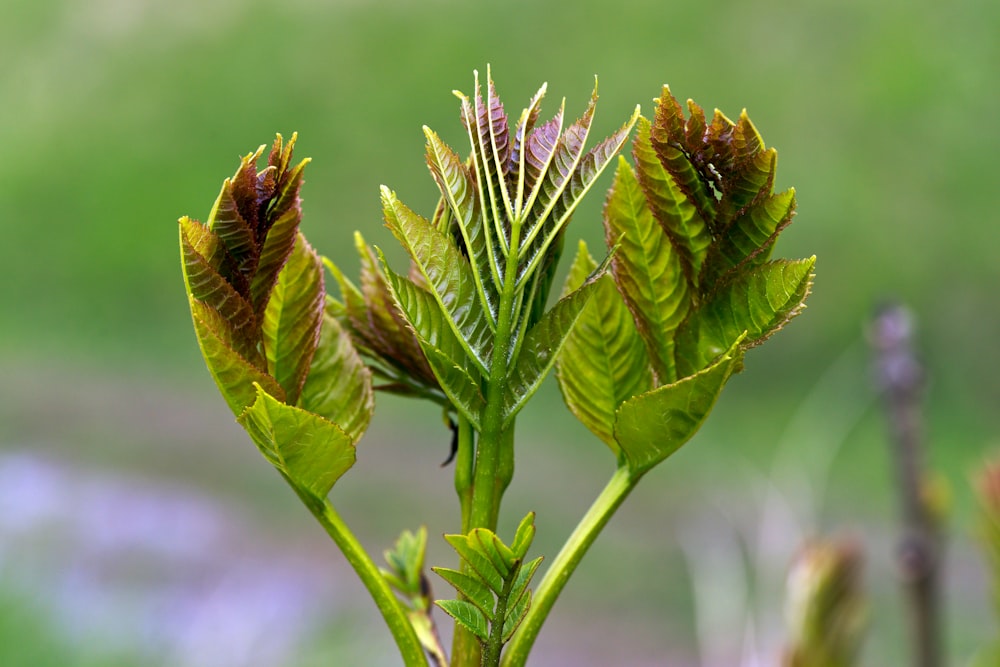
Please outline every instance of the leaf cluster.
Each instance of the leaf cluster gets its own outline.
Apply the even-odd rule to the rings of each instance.
[[[742,369],[744,352],[772,335],[802,310],[811,286],[814,260],[770,260],[777,236],[791,221],[795,207],[794,190],[773,193],[777,154],[765,145],[744,110],[735,124],[717,110],[709,124],[701,107],[688,101],[690,116],[686,119],[677,101],[664,86],[653,122],[641,117],[633,144],[634,166],[621,157],[604,209],[605,238],[612,255],[610,276],[600,279],[593,299],[568,338],[558,362],[557,375],[567,407],[638,477],[681,447],[700,426],[730,376]],[[582,243],[565,285],[565,291],[574,290],[597,265]]]
[[[436,601],[437,605],[475,636],[483,644],[484,664],[495,664],[486,661],[489,654],[498,657],[503,645],[509,640],[526,614],[531,604],[531,592],[528,586],[543,557],[524,561],[534,537],[534,513],[529,513],[519,525],[512,544],[508,546],[493,532],[484,528],[476,528],[466,535],[446,535],[445,538],[458,554],[465,567],[461,570],[438,567],[431,568],[458,592],[462,599]]]
[[[317,498],[324,498],[338,477],[355,463],[354,446],[367,427],[373,410],[371,376],[325,299],[322,262],[298,230],[301,219],[300,191],[306,159],[291,167],[295,136],[286,144],[278,134],[264,169],[258,172],[256,165],[265,147],[243,158],[234,176],[226,180],[205,224],[185,216],[179,220],[182,267],[196,334],[209,369],[226,401],[263,454],[295,487]]]
[[[415,213],[383,186],[381,196],[386,225],[411,257],[408,275],[397,274],[387,264],[380,250],[369,250],[357,236],[362,265],[361,288],[355,287],[333,266],[341,290],[340,317],[358,346],[386,381],[379,388],[427,397],[452,407],[480,431],[488,403],[492,400],[505,428],[533,393],[552,366],[565,334],[573,325],[594,286],[586,281],[552,308],[545,310],[562,246],[563,233],[577,205],[625,141],[638,115],[593,148],[584,150],[596,104],[596,91],[583,115],[564,129],[564,104],[548,122],[538,123],[544,85],[512,127],[491,78],[484,96],[477,77],[473,97],[458,94],[471,152],[464,161],[431,130],[425,127],[427,163],[441,197],[431,219]],[[490,381],[503,388],[503,396],[488,398]]]

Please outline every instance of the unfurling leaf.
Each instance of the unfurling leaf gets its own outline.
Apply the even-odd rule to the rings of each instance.
[[[383,577],[402,599],[407,608],[407,616],[425,650],[431,655],[438,667],[445,667],[447,661],[437,629],[431,614],[431,590],[424,571],[427,539],[427,528],[423,526],[415,533],[405,530],[397,540],[393,549],[384,551],[384,556],[389,569],[380,570]]]
[[[207,365],[227,403],[267,459],[301,492],[321,501],[333,484],[354,462],[354,446],[368,425],[373,409],[370,371],[365,368],[326,301],[321,261],[298,230],[301,217],[299,194],[306,159],[293,168],[290,164],[295,135],[286,146],[279,134],[261,172],[256,167],[264,147],[243,158],[235,176],[226,180],[205,225],[184,216],[179,223],[182,267],[195,330]]]
[[[607,247],[615,248],[610,269],[617,289],[598,289],[563,349],[556,375],[569,410],[610,447],[634,477],[643,474],[686,442],[700,426],[730,376],[742,369],[744,351],[762,342],[802,311],[811,287],[815,258],[800,260],[769,260],[778,235],[791,221],[795,207],[794,190],[773,194],[777,151],[767,148],[744,111],[736,124],[717,111],[708,123],[700,106],[688,101],[690,116],[685,118],[681,106],[665,86],[653,122],[640,118],[633,146],[634,168],[622,157],[603,212]],[[591,260],[578,257],[564,289],[572,289]]]
[[[484,403],[480,385],[479,373],[474,365],[468,366],[464,347],[448,323],[447,318],[432,295],[406,278],[397,275],[385,265],[384,257],[380,256],[394,300],[416,334],[421,347],[439,385],[453,406],[478,427],[480,416]]]
[[[387,188],[382,189],[382,201],[386,224],[411,256],[426,284],[427,292],[433,296],[445,317],[446,322],[463,348],[467,358],[486,373],[492,356],[492,333],[488,319],[480,303],[475,280],[467,259],[462,255],[449,238],[434,228],[429,222],[406,207]]]
[[[717,357],[745,332],[744,349],[759,344],[800,312],[812,283],[812,270],[816,258],[802,260],[780,260],[748,269],[736,275],[732,281],[722,286],[685,320],[676,333],[676,355],[678,370],[685,375],[696,372]]]
[[[267,357],[268,372],[285,390],[286,402],[296,404],[319,341],[325,302],[321,261],[300,233],[293,250],[274,285],[262,318],[262,345]]]
[[[339,285],[343,303],[333,301],[339,319],[359,351],[366,358],[379,382],[375,388],[383,391],[426,398],[439,403],[447,404],[417,337],[396,304],[375,252],[366,244],[362,236],[355,232],[355,245],[361,261],[360,288],[355,286],[332,261],[324,260]]]

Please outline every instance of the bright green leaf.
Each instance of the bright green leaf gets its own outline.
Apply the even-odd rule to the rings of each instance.
[[[462,345],[449,326],[438,304],[431,295],[408,280],[397,275],[388,268],[384,267],[394,298],[417,335],[424,353],[440,386],[454,406],[459,410],[478,428],[480,414],[485,404],[478,378],[472,375],[476,367],[466,368]]]
[[[633,170],[622,156],[604,210],[605,239],[609,247],[620,245],[612,260],[612,274],[645,345],[658,385],[677,379],[674,361],[674,332],[689,310],[691,302],[690,288],[681,263],[681,256],[654,217]]]
[[[484,615],[476,606],[469,602],[461,600],[439,600],[434,603],[446,613],[483,642],[487,641],[489,636],[487,621]]]
[[[349,335],[328,308],[323,318],[319,342],[298,403],[299,407],[319,415],[337,424],[356,444],[367,428],[374,411],[371,371],[366,367],[352,343]]]
[[[543,559],[543,557],[539,556],[533,560],[523,563],[519,569],[510,593],[509,600],[509,605],[517,604],[525,594],[528,589],[531,580]]]
[[[399,201],[392,192],[383,187],[382,200],[386,223],[414,260],[427,284],[428,291],[447,315],[446,321],[469,358],[485,373],[489,367],[493,339],[489,321],[479,300],[479,293],[468,261],[447,237],[433,227],[430,222],[413,212]]]
[[[468,540],[469,546],[489,559],[502,578],[507,578],[515,564],[515,559],[510,549],[490,530],[483,528],[476,528],[469,533]]]
[[[744,348],[751,347],[761,342],[801,312],[810,289],[815,258],[801,260],[779,260],[749,268],[718,289],[697,311],[692,312],[678,330],[676,337],[676,357],[679,373],[686,375],[699,370],[731,346],[734,340],[747,331]]]
[[[576,290],[560,299],[526,334],[517,354],[516,361],[510,373],[504,398],[504,423],[508,424],[538,388],[544,378],[555,363],[557,356],[565,341],[597,287],[597,279],[600,275],[595,275]]]
[[[488,586],[478,579],[458,571],[446,568],[434,567],[431,569],[464,596],[479,608],[488,620],[493,621],[495,598],[493,593]]]
[[[445,539],[455,550],[463,561],[467,563],[478,578],[484,583],[496,594],[500,594],[503,589],[503,577],[489,558],[485,555],[479,552],[475,545],[464,535],[445,535]]]
[[[739,367],[742,357],[741,338],[714,363],[696,374],[635,397],[622,404],[617,413],[614,434],[632,476],[639,476],[670,456],[689,440],[701,426],[732,373]]]
[[[556,376],[567,407],[589,429],[605,442],[617,457],[618,447],[613,436],[614,414],[621,403],[634,395],[647,391],[652,386],[648,355],[627,308],[610,275],[598,279],[592,298],[567,337],[556,364]],[[566,281],[564,293],[577,289],[597,267],[581,240],[577,255]]]
[[[516,558],[523,561],[528,549],[533,541],[535,533],[535,527],[534,522],[535,516],[535,512],[529,512],[522,520],[517,529],[511,547],[512,552]]]
[[[395,580],[395,586],[399,592],[411,598],[421,597],[423,592],[421,583],[425,559],[427,539],[427,530],[424,525],[416,533],[406,530],[402,531],[393,548],[384,551],[384,557],[391,570],[390,580]]]
[[[257,400],[238,417],[239,424],[243,425],[262,453],[293,485],[319,499],[325,498],[334,484],[355,462],[355,449],[350,437],[334,423],[300,408],[284,404],[257,385]]]
[[[531,603],[531,592],[527,591],[509,608],[504,620],[501,638],[501,642],[506,643],[510,639],[521,623],[526,615]]]
[[[325,295],[321,261],[300,233],[291,252],[274,285],[263,314],[261,332],[263,346],[267,359],[269,373],[284,388],[287,402],[293,405],[297,402],[319,340],[325,302]]]

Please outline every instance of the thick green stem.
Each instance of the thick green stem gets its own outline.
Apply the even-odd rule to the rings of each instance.
[[[579,563],[608,521],[638,482],[638,477],[632,477],[626,467],[621,467],[615,473],[581,520],[556,557],[533,594],[530,608],[522,623],[511,639],[503,659],[503,667],[523,667],[533,644],[543,624],[560,593]]]
[[[340,549],[367,589],[383,617],[397,644],[405,665],[409,667],[428,667],[428,662],[423,648],[404,610],[376,565],[338,514],[328,499],[321,500],[291,484],[295,491]]]
[[[480,419],[480,432],[476,441],[471,504],[468,523],[463,521],[463,529],[466,534],[472,529],[482,527],[495,531],[502,497],[513,473],[513,423],[503,428],[503,403],[507,388],[509,356],[511,341],[517,324],[515,310],[516,299],[517,245],[519,225],[512,227],[511,243],[506,265],[504,288],[501,293],[490,370],[485,392],[486,404]],[[481,647],[477,638],[456,623],[452,654],[453,667],[478,667],[481,663]]]

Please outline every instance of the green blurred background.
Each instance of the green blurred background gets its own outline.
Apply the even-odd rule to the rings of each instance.
[[[569,116],[582,113],[597,73],[601,95],[594,136],[618,127],[638,101],[648,115],[661,86],[735,118],[743,107],[780,158],[777,188],[796,187],[800,213],[779,244],[779,256],[818,256],[817,280],[807,313],[749,359],[701,435],[640,486],[579,571],[539,642],[537,665],[735,665],[745,652],[771,656],[782,639],[781,578],[799,541],[810,534],[846,531],[866,539],[874,611],[863,664],[899,664],[906,654],[904,610],[891,574],[897,511],[887,450],[864,339],[864,324],[879,301],[897,297],[912,308],[929,376],[927,423],[930,462],[951,487],[948,652],[958,665],[996,633],[987,609],[985,574],[971,538],[976,512],[968,475],[1000,441],[998,222],[996,154],[1000,153],[1000,4],[983,0],[756,2],[351,2],[196,0],[7,0],[0,25],[0,227],[4,276],[0,283],[0,664],[397,665],[379,619],[333,548],[231,420],[198,355],[180,277],[175,219],[186,213],[202,219],[241,154],[298,130],[297,156],[312,156],[304,189],[304,231],[319,250],[353,273],[352,230],[383,246],[394,245],[380,221],[378,186],[385,183],[415,210],[429,212],[437,199],[423,160],[423,123],[465,152],[454,89],[472,92],[472,70],[490,65],[509,114],[518,112],[543,80],[550,86],[544,117],[566,96]],[[403,529],[427,523],[432,535],[455,529],[450,470],[440,468],[449,438],[434,408],[382,398],[372,431],[359,446],[359,464],[336,488],[333,500],[376,554]],[[519,421],[518,474],[504,512],[508,526],[530,508],[539,511],[539,549],[552,555],[614,465],[601,444],[567,415],[551,382]],[[577,213],[569,234],[600,244],[600,193]],[[437,543],[431,556],[450,557]]]

